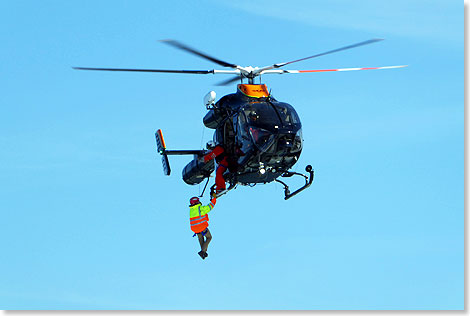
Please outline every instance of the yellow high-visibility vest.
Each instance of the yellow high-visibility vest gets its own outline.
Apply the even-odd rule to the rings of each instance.
[[[203,231],[208,227],[208,223],[209,219],[207,214],[212,210],[216,203],[216,199],[212,199],[210,204],[204,206],[200,204],[190,206],[190,215],[189,213],[191,230],[196,233],[199,233]]]

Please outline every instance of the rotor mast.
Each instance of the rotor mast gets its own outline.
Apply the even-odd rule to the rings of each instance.
[[[260,70],[258,67],[254,67],[250,66],[244,67],[239,66],[237,67],[240,71],[240,73],[241,79],[245,78],[248,80],[248,84],[254,84],[254,78],[258,76],[260,76]]]

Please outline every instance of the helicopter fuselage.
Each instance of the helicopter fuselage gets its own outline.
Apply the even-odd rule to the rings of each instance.
[[[301,153],[302,145],[301,122],[296,112],[292,106],[286,103],[278,101],[270,96],[265,85],[249,85],[239,84],[236,93],[227,95],[223,97],[209,109],[203,120],[205,126],[215,130],[214,135],[215,143],[223,146],[229,165],[225,177],[228,182],[239,183],[246,185],[271,182],[291,168],[297,161]],[[183,178],[187,184],[200,183],[211,169],[196,158],[183,169]]]

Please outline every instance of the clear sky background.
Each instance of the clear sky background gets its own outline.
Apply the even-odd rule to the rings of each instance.
[[[0,309],[438,309],[464,309],[464,15],[462,2],[441,0],[355,1],[207,1],[17,1],[0,1],[0,218]],[[205,262],[197,254],[199,245],[188,226],[188,199],[202,190],[202,186],[188,186],[181,180],[181,170],[192,157],[171,157],[172,176],[164,177],[154,138],[155,129],[162,128],[169,149],[201,149],[213,132],[203,128],[202,119],[206,112],[201,98],[212,89],[219,97],[235,91],[235,85],[220,88],[213,85],[227,76],[89,72],[71,70],[71,66],[186,69],[221,69],[218,65],[157,42],[167,38],[173,38],[227,61],[246,66],[261,66],[296,59],[372,38],[386,38],[381,42],[291,65],[288,69],[311,69],[411,65],[402,69],[268,76],[262,78],[277,99],[294,105],[303,122],[304,150],[294,170],[303,171],[307,163],[315,167],[315,184],[294,198],[284,202],[282,185],[274,184],[240,187],[219,199],[209,218],[213,239]]]

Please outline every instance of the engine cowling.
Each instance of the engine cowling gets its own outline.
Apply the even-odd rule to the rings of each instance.
[[[214,171],[215,165],[213,159],[208,162],[204,162],[202,157],[200,158],[195,158],[185,166],[182,172],[182,176],[185,183],[192,185],[201,183],[205,178],[210,176],[210,174]]]
[[[207,128],[216,129],[219,124],[223,121],[224,117],[218,113],[220,111],[215,111],[214,109],[210,109],[207,114],[204,116],[203,121],[204,124]]]

